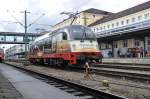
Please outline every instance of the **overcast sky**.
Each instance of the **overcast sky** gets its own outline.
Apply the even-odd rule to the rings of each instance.
[[[65,11],[69,11],[73,12],[80,11],[91,8],[94,8],[107,11],[116,13],[117,12],[121,11],[134,6],[150,0],[0,0],[0,32],[4,32],[2,31],[9,32],[24,32],[24,29],[20,24],[16,23],[18,21],[22,23],[24,23],[24,13],[22,13],[20,12],[26,10],[30,12],[27,17],[28,25],[38,18],[42,15],[45,14],[45,15],[41,17],[38,21],[30,27],[28,28],[28,32],[35,32],[36,28],[43,28],[47,30],[50,30],[50,26],[46,26],[47,25],[53,25],[59,22],[67,17],[68,16],[60,15],[61,12]],[[45,26],[44,25],[38,25],[41,24],[45,24]]]
[[[35,29],[38,28],[50,29],[50,27],[46,25],[53,25],[67,17],[63,15],[60,15],[61,12],[66,11],[71,11],[73,12],[80,11],[91,8],[95,8],[111,12],[117,12],[139,4],[150,0],[0,0],[0,32],[3,31],[10,31],[23,32],[24,30],[22,26],[19,25],[21,24],[15,23],[18,19],[22,24],[24,21],[24,14],[20,12],[26,10],[30,12],[28,15],[28,24],[32,23],[35,20],[39,17],[44,13],[45,15],[40,18],[37,22],[30,27],[28,28],[28,32],[35,32]],[[40,25],[38,24],[46,24],[44,25]]]

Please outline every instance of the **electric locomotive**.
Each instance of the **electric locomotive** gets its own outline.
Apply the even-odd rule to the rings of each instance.
[[[28,57],[30,62],[34,63],[38,63],[54,65],[71,65],[84,64],[87,60],[91,62],[99,62],[99,64],[102,60],[102,55],[99,49],[96,37],[92,31],[91,30],[91,29],[85,26],[77,25],[71,25],[60,29],[46,34],[42,36],[37,38],[32,42],[29,45],[29,50]]]

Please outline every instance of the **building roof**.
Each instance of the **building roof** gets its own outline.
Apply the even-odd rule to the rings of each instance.
[[[90,13],[99,14],[108,15],[112,15],[113,13],[101,10],[92,8],[86,10],[84,10],[79,13],[79,14],[83,12]],[[58,24],[63,22],[73,17],[68,17],[70,18],[65,19],[62,21],[54,25],[54,26],[58,25]]]
[[[114,13],[110,12],[109,12],[97,9],[92,8],[82,11],[81,12],[91,13],[98,14],[110,15]]]
[[[138,12],[146,9],[150,8],[150,1],[144,3],[133,7],[119,12],[115,14],[113,14],[107,17],[104,17],[104,18],[97,21],[89,25],[90,26],[98,25],[99,24],[109,21],[119,18],[125,16]]]

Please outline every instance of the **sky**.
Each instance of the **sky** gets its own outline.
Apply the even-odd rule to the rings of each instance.
[[[90,8],[94,8],[106,11],[115,13],[126,9],[145,2],[150,0],[0,0],[0,32],[24,32],[24,28],[23,26],[19,24],[19,22],[24,25],[24,15],[23,11],[27,10],[30,13],[27,13],[27,24],[30,25],[31,23],[35,23],[28,27],[28,32],[37,32],[37,29],[40,28],[47,30],[50,30],[51,25],[53,25],[67,18],[67,16],[59,14],[64,11],[69,12],[73,12],[85,10]]]

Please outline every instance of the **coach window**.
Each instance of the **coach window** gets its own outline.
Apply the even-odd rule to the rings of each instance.
[[[65,32],[63,32],[63,40],[67,40],[67,33]]]

